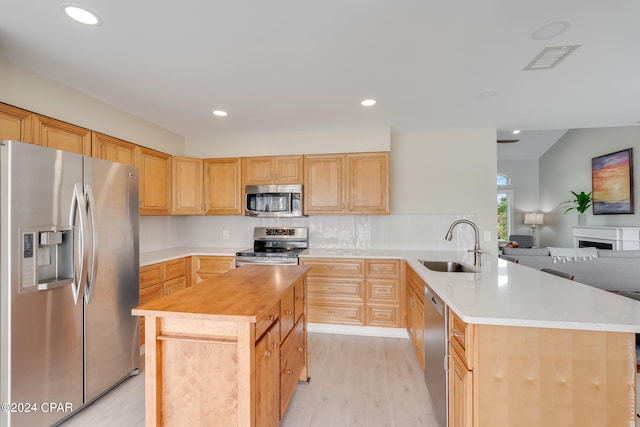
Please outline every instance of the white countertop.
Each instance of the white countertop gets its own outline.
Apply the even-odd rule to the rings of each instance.
[[[307,249],[299,257],[404,259],[444,301],[454,311],[465,321],[469,323],[588,330],[640,333],[640,302],[613,294],[590,286],[558,277],[524,266],[499,259],[495,255],[483,254],[481,273],[449,273],[432,271],[420,264],[418,260],[455,260],[469,265],[473,265],[473,255],[465,252],[383,250],[377,249]],[[246,248],[210,248],[184,247],[140,254],[141,266],[190,255],[233,256],[236,252]]]

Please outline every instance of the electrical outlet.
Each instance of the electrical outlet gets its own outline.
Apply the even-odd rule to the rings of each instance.
[[[489,231],[484,231],[484,241],[486,242],[490,242],[491,240],[491,232]]]
[[[223,230],[222,235],[223,240],[229,240],[230,234],[229,235],[229,230]]]

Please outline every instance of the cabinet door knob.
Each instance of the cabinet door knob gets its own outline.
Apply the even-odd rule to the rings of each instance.
[[[293,371],[291,370],[287,370],[286,373],[288,375],[293,375]]]
[[[297,297],[296,300],[299,301],[304,301],[304,297]]]
[[[460,337],[464,336],[464,334],[458,330],[454,328],[455,329],[451,329],[451,335],[455,337]]]
[[[271,321],[275,320],[276,317],[273,315],[268,315],[267,318],[267,320]]]
[[[264,354],[265,356],[266,357],[270,357],[272,353],[272,352],[268,350],[267,351],[266,350]]]
[[[304,347],[303,346],[299,346],[301,347],[298,347],[298,352],[302,352],[304,351]]]
[[[287,315],[292,315],[293,313],[293,311],[291,310],[286,310],[285,313]]]

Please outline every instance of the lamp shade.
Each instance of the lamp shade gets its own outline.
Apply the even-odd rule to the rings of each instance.
[[[544,224],[544,213],[533,212],[531,213],[525,213],[524,218],[524,224],[531,225],[537,225]]]

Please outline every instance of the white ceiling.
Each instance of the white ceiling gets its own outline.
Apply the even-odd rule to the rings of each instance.
[[[640,119],[640,2],[636,0],[498,0],[438,2],[426,0],[325,0],[320,3],[296,0],[179,0],[78,0],[74,3],[92,10],[102,18],[103,25],[91,29],[71,21],[60,11],[64,0],[4,0],[0,17],[0,56],[188,138],[244,132],[355,128],[388,126],[394,131],[458,130],[496,127],[501,133],[515,128],[531,131],[592,127],[635,125]],[[553,70],[521,71],[544,47],[577,44],[583,45]],[[571,22],[568,31],[549,40],[533,40],[532,33],[543,25],[562,19]],[[375,98],[379,104],[366,110],[359,103],[364,98]],[[214,118],[211,113],[216,108],[229,112],[226,118]],[[525,156],[541,155],[546,149],[538,146]],[[487,91],[497,91],[497,96],[486,98],[476,96]],[[520,143],[506,150],[528,145],[523,133]]]

